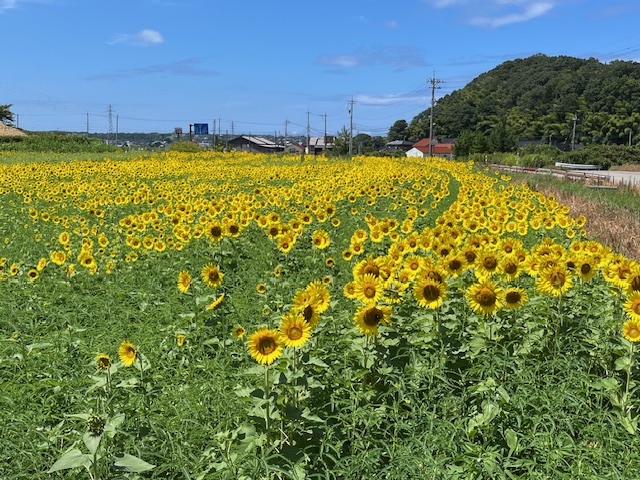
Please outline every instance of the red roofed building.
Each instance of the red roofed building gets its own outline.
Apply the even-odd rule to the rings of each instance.
[[[453,152],[454,142],[455,141],[451,140],[440,142],[434,139],[431,148],[431,155],[449,159],[455,158]],[[407,151],[406,156],[409,157],[415,157],[424,158],[429,156],[429,139],[427,138],[416,142],[411,149]]]

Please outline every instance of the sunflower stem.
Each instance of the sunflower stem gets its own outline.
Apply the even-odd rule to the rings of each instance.
[[[265,383],[264,397],[265,401],[265,427],[267,435],[267,439],[270,439],[270,408],[269,402],[270,404],[269,396],[270,398],[269,383],[269,367],[267,364],[265,367],[265,375],[264,379]]]
[[[627,367],[627,375],[625,388],[624,403],[624,414],[630,414],[630,408],[626,406],[629,402],[629,395],[631,380],[633,360],[634,348],[634,343],[630,343],[629,352],[629,361]]]

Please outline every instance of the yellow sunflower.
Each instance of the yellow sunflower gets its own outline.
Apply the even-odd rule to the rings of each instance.
[[[202,268],[201,272],[201,276],[204,282],[209,286],[213,288],[219,286],[223,281],[224,274],[215,266],[211,264],[207,264]]]
[[[136,358],[137,351],[134,345],[128,341],[123,341],[120,346],[118,354],[121,361],[125,367],[130,367],[134,362]]]
[[[284,315],[281,323],[279,327],[280,337],[280,341],[287,347],[297,348],[302,346],[307,342],[311,335],[312,327],[304,318],[303,313],[293,313],[291,312]]]
[[[256,286],[256,290],[259,294],[263,294],[266,292],[267,288],[265,284],[263,283],[258,283]]]
[[[381,278],[368,273],[360,277],[354,279],[355,285],[355,291],[354,293],[356,298],[366,304],[375,303],[381,298],[384,290],[384,280]]]
[[[629,315],[630,319],[640,322],[640,292],[636,291],[629,295],[623,307],[625,312]]]
[[[634,292],[640,292],[640,266],[635,266],[632,270],[627,276],[625,280],[626,288],[628,294],[632,294]]]
[[[424,278],[414,285],[413,292],[414,296],[421,307],[436,309],[442,304],[446,295],[446,285],[430,278]]]
[[[640,341],[640,320],[632,318],[626,321],[623,325],[622,332],[624,337],[631,342],[636,342]]]
[[[96,355],[95,359],[97,364],[98,369],[106,370],[110,368],[111,366],[111,362],[110,357],[106,354],[103,353]]]
[[[246,333],[246,329],[241,325],[240,324],[236,324],[233,329],[232,331],[232,335],[236,338],[243,338]]]
[[[354,316],[354,320],[359,331],[364,334],[369,335],[378,335],[378,325],[385,325],[389,324],[392,310],[390,306],[379,306],[374,303],[370,303],[358,309]]]
[[[503,295],[504,304],[505,308],[514,309],[520,308],[525,305],[528,300],[528,296],[526,292],[523,288],[517,287],[509,287],[504,290]]]
[[[477,313],[485,315],[493,314],[501,305],[500,297],[501,289],[494,283],[487,279],[481,282],[471,285],[466,291],[465,295],[468,302],[472,309]]]
[[[189,289],[190,288],[192,279],[190,274],[186,271],[183,271],[178,274],[178,279],[177,284],[178,290],[182,293],[186,293]]]
[[[556,265],[545,268],[538,272],[538,276],[536,278],[536,289],[541,293],[554,296],[559,296],[564,294],[573,286],[573,280],[566,266],[560,265]]]
[[[273,330],[263,327],[248,336],[248,349],[251,356],[260,364],[269,365],[273,363],[276,359],[282,355],[283,349],[279,339],[279,334],[278,330]]]
[[[184,345],[185,341],[186,338],[184,334],[180,333],[176,334],[176,343],[178,347],[182,347]]]
[[[222,302],[224,299],[225,295],[223,292],[223,294],[219,296],[219,297],[206,307],[206,310],[209,311],[213,310],[219,306]]]

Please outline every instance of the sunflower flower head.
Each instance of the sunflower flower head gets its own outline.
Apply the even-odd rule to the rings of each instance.
[[[201,273],[202,280],[210,287],[214,288],[222,284],[224,275],[218,268],[212,264],[207,264],[202,268]]]
[[[109,356],[106,354],[102,353],[97,355],[96,356],[95,358],[97,366],[100,370],[108,370],[111,366],[111,360]]]
[[[186,271],[181,271],[178,275],[177,285],[178,289],[181,293],[187,293],[191,285],[191,283],[192,279],[190,274]]]
[[[390,323],[391,311],[392,311],[391,307],[387,306],[378,305],[374,303],[370,303],[358,309],[354,316],[354,320],[359,331],[366,335],[377,335],[379,325],[386,325]]]
[[[471,308],[477,313],[485,315],[489,315],[496,311],[501,305],[500,299],[501,289],[494,283],[487,279],[483,280],[485,281],[471,285],[467,290],[465,294],[467,300]]]
[[[306,321],[302,313],[295,313],[291,312],[284,315],[279,328],[280,340],[286,347],[297,348],[301,347],[307,342],[311,335],[312,329],[311,325]]]
[[[248,349],[251,356],[259,363],[265,365],[269,365],[282,355],[283,350],[278,330],[273,330],[266,328],[261,328],[248,336]]]
[[[232,334],[235,338],[239,339],[243,338],[246,333],[246,329],[241,325],[240,324],[236,324],[232,330]]]
[[[622,332],[624,337],[629,341],[634,343],[640,341],[640,320],[632,318],[626,321],[623,325]]]
[[[623,306],[624,310],[628,315],[630,319],[635,321],[640,322],[640,292],[636,291],[629,295]]]
[[[134,345],[128,341],[123,341],[120,345],[118,353],[121,361],[126,368],[132,366],[136,359],[137,351]]]

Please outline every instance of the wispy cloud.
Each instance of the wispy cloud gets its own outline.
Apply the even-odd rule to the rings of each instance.
[[[422,105],[427,103],[428,95],[404,94],[398,94],[392,93],[390,94],[375,95],[371,94],[358,94],[354,96],[354,99],[358,104],[370,106],[408,105],[413,105],[418,104]]]
[[[16,9],[21,5],[27,3],[48,3],[49,0],[0,0],[0,14],[1,14],[9,10]]]
[[[526,22],[545,15],[561,3],[568,0],[423,0],[436,8],[457,8],[467,24],[487,28],[497,28],[512,24]]]
[[[156,30],[148,29],[144,29],[134,34],[117,34],[107,43],[111,45],[120,44],[124,44],[136,46],[151,46],[163,44],[164,40],[161,34]]]
[[[153,75],[166,76],[208,77],[219,75],[219,72],[201,67],[205,60],[204,58],[191,58],[163,64],[150,65],[132,69],[124,69],[111,73],[107,73],[90,76],[85,78],[85,80],[93,81],[104,80],[114,80],[139,76]]]
[[[331,67],[338,67],[338,72],[342,69],[349,69],[357,67],[380,65],[390,65],[396,70],[404,70],[408,68],[425,66],[426,62],[422,56],[421,52],[418,48],[411,46],[381,46],[372,48],[360,48],[356,52],[347,54],[326,54],[318,56],[315,61],[316,64]]]
[[[398,29],[399,27],[399,23],[395,20],[389,20],[385,22],[385,27],[391,29]]]

